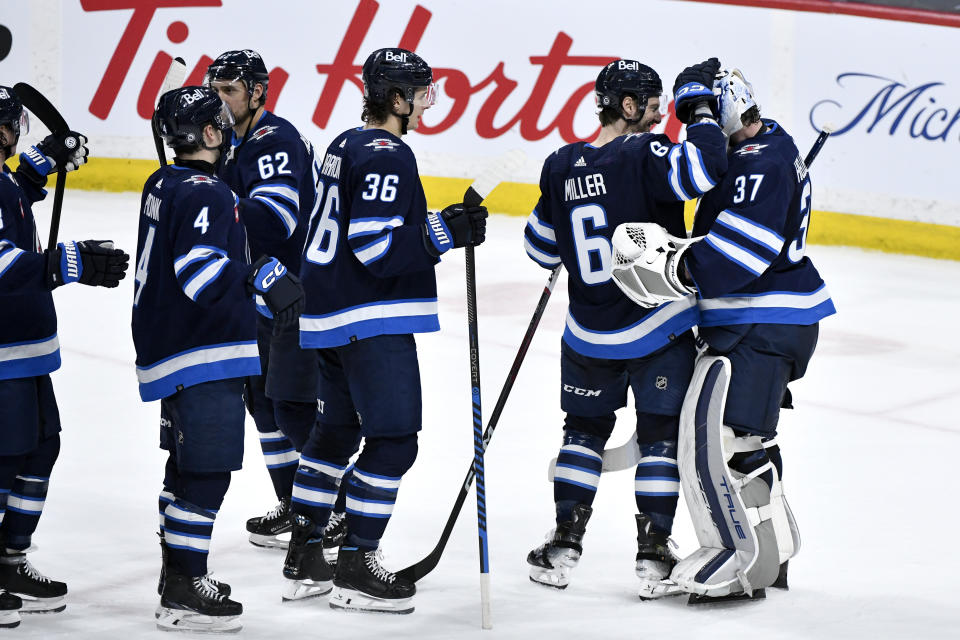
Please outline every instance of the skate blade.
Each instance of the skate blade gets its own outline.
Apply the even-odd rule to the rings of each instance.
[[[239,616],[209,616],[190,611],[160,607],[156,611],[156,625],[159,630],[171,632],[216,633],[237,633],[243,628],[239,620]]]
[[[736,605],[741,603],[762,600],[766,598],[764,589],[754,589],[752,596],[742,592],[740,593],[714,597],[697,594],[691,594],[687,602],[688,606],[703,607],[716,607],[730,605]]]
[[[253,545],[262,548],[287,550],[289,546],[289,533],[285,534],[279,534],[287,536],[285,539],[278,536],[264,535],[250,533],[249,536],[249,542]]]
[[[410,614],[415,610],[412,602],[413,598],[391,599],[384,599],[371,596],[355,590],[336,587],[329,601],[329,606],[334,609],[365,612],[396,614]]]
[[[14,628],[20,625],[21,621],[21,617],[18,610],[9,611],[0,613],[0,628]]]
[[[323,581],[283,579],[285,583],[282,592],[282,601],[286,602],[295,601],[313,598],[329,594],[333,587],[332,580]]]
[[[529,577],[532,582],[548,587],[561,590],[566,589],[569,583],[569,577],[566,569],[548,569],[537,567],[531,567]]]
[[[22,606],[19,613],[36,614],[43,614],[56,613],[64,611],[66,607],[65,596],[46,598],[32,598],[19,593],[17,594],[22,600]]]

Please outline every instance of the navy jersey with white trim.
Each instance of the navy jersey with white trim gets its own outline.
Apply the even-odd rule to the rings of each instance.
[[[0,379],[32,377],[52,372],[60,367],[60,358],[56,314],[51,293],[45,283],[46,264],[43,254],[39,252],[35,219],[31,207],[32,198],[17,182],[13,173],[4,165],[0,174]]]
[[[308,221],[316,200],[315,186],[317,167],[315,166],[313,145],[287,121],[265,110],[244,141],[233,136],[231,147],[221,160],[217,173],[243,201],[241,211],[243,222],[247,229],[251,256],[255,260],[264,255],[276,257],[295,273],[299,270],[299,261],[305,238]]]
[[[821,277],[805,252],[811,209],[811,182],[806,167],[792,138],[774,120],[764,120],[767,130],[731,148],[728,172],[718,186],[704,197],[698,208],[692,235],[704,237],[687,251],[686,264],[698,288],[702,327],[759,323],[809,325],[836,311]]]
[[[693,296],[652,309],[641,308],[627,298],[611,280],[612,237],[617,225],[628,222],[655,222],[665,227],[672,235],[684,237],[683,202],[710,190],[726,169],[725,140],[717,124],[705,122],[688,127],[686,141],[675,145],[666,135],[647,133],[621,136],[599,148],[582,142],[564,146],[546,159],[540,179],[541,197],[526,226],[524,242],[528,256],[546,269],[562,264],[568,272],[569,306],[564,341],[578,353],[596,358],[623,359],[642,357],[660,348],[697,323],[696,306]]]
[[[144,402],[166,397],[183,388],[203,382],[258,374],[260,370],[257,347],[254,303],[245,286],[251,268],[246,247],[246,233],[236,209],[236,197],[221,179],[195,169],[171,165],[158,170],[147,181],[142,195],[136,265],[132,326],[140,393]]]
[[[300,275],[306,291],[306,309],[300,318],[301,344],[304,348],[331,347],[378,335],[438,331],[436,278],[433,267],[439,260],[428,253],[423,242],[422,227],[427,215],[426,201],[413,151],[399,138],[381,129],[351,129],[338,136],[328,147],[320,171],[321,204],[311,219]]]

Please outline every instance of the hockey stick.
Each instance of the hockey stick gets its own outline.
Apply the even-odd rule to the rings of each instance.
[[[180,57],[176,57],[171,63],[169,68],[165,76],[158,98],[168,92],[178,87],[182,86],[186,73],[185,61]],[[166,155],[163,142],[155,126],[155,122],[151,118],[151,128],[160,166],[164,167],[167,163]]]
[[[559,266],[553,270],[543,291],[519,348],[513,364],[501,389],[500,394],[483,435],[482,450],[486,450],[492,437],[536,330],[545,310],[555,284],[563,267]],[[432,571],[437,565],[451,534],[474,479],[474,469],[472,463],[436,546],[426,557],[414,564],[398,572],[397,575],[406,579],[415,581],[420,579]]]
[[[28,84],[24,83],[16,83],[13,88],[15,92],[25,107],[30,111],[54,134],[63,134],[71,131],[61,113],[37,90]],[[55,189],[47,249],[56,246],[67,172],[65,167],[57,166],[57,183]],[[55,269],[50,273],[57,273]],[[50,256],[55,256],[51,251]]]
[[[620,471],[636,467],[641,457],[635,430],[630,439],[622,445],[614,448],[604,450],[602,457],[602,473]],[[830,124],[825,124],[804,159],[805,165],[808,169],[821,150],[827,139],[836,128]],[[553,457],[548,466],[548,480],[553,483],[555,476],[557,458]]]
[[[437,566],[467,497],[475,476],[475,464],[478,456],[482,459],[483,454],[487,448],[525,355],[546,305],[559,272],[559,267],[553,272],[525,336],[484,433],[479,442],[475,432],[475,455],[462,484],[456,500],[436,546],[421,560],[397,572],[396,575],[407,580],[416,581],[428,574]],[[496,184],[496,179],[482,182],[479,178],[471,187],[476,195],[471,194],[469,189],[464,199],[465,203],[478,202],[477,197],[487,195]],[[504,173],[522,164],[526,155],[519,151],[510,153],[499,165],[499,171]],[[473,334],[471,334],[471,366],[474,354],[473,347]],[[479,419],[479,410],[474,416],[475,422]],[[474,399],[479,403],[479,395]],[[471,372],[472,380],[474,372],[472,367]],[[479,369],[476,373],[479,380]]]

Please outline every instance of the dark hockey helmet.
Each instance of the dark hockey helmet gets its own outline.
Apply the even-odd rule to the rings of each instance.
[[[596,102],[598,109],[609,107],[615,110],[622,116],[622,99],[628,95],[634,97],[638,100],[638,108],[641,113],[646,109],[648,98],[661,96],[663,91],[662,81],[654,69],[637,61],[621,59],[610,63],[601,70],[596,80],[595,89]]]
[[[164,93],[161,97],[153,117],[153,124],[157,132],[167,145],[174,148],[203,146],[203,129],[208,123],[223,131],[233,126],[234,120],[231,112],[214,90],[207,86],[186,86]]]
[[[252,96],[256,83],[263,84],[263,102],[266,98],[269,78],[266,66],[258,52],[250,49],[228,51],[222,54],[209,65],[203,83],[208,86],[212,80],[232,81],[237,80],[243,81],[247,89],[248,94]]]
[[[14,137],[13,143],[15,144],[20,136],[29,132],[29,120],[27,111],[24,109],[21,101],[12,88],[0,85],[0,125],[8,125],[12,130]]]
[[[395,89],[399,90],[407,102],[412,103],[417,89],[429,88],[427,104],[433,104],[435,92],[431,67],[417,54],[400,48],[383,48],[375,51],[369,55],[362,68],[362,78],[364,85],[364,96],[369,100],[380,103],[387,102],[390,90]]]

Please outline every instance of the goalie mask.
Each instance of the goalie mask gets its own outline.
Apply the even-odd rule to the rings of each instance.
[[[654,69],[637,61],[621,59],[611,62],[600,71],[595,84],[595,97],[598,110],[608,107],[615,110],[629,123],[634,124],[641,119],[649,98],[656,97],[660,99],[660,111],[663,116],[668,102],[663,94],[662,81]],[[627,95],[637,99],[640,118],[633,120],[627,119],[622,110],[622,101]]]
[[[731,136],[743,127],[742,116],[752,107],[759,107],[755,99],[752,85],[745,78],[739,69],[724,69],[719,72],[714,83],[714,93],[718,94],[719,108],[719,123],[727,137]]]

